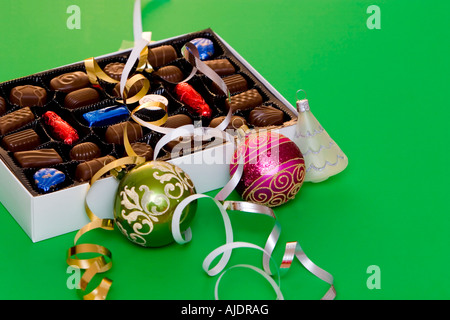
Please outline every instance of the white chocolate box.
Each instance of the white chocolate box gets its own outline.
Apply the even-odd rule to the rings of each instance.
[[[37,242],[80,229],[89,222],[85,212],[84,203],[88,188],[88,183],[78,185],[46,194],[36,195],[31,194],[19,179],[13,174],[5,161],[0,161],[0,201],[14,218],[33,242]],[[232,143],[220,144],[195,153],[170,160],[169,161],[184,170],[192,179],[199,194],[223,187],[229,180],[229,164],[213,159],[224,159],[229,155],[233,154],[234,148]],[[108,177],[99,180],[93,185],[86,200],[95,214],[101,218],[113,218],[113,205],[118,181],[113,177]],[[209,28],[207,31],[213,33],[222,43],[232,55],[234,59],[238,61],[280,102],[294,115],[294,119],[277,128],[272,128],[290,139],[294,139],[297,110],[229,45]],[[150,45],[154,46],[186,36],[187,35],[176,37],[155,42]],[[98,59],[131,51],[125,50],[96,58]]]

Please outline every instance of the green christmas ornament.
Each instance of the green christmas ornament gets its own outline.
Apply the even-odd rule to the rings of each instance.
[[[169,244],[174,241],[171,229],[172,216],[178,204],[187,197],[196,193],[194,184],[186,173],[175,165],[162,161],[150,161],[137,166],[124,175],[119,184],[114,205],[114,217],[119,230],[133,243],[146,247],[159,247]],[[197,207],[197,202],[193,201],[184,209],[180,222],[180,230],[184,231],[188,228],[195,214]]]

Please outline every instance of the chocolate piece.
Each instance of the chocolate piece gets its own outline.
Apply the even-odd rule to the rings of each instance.
[[[50,82],[50,88],[55,91],[70,92],[83,88],[88,87],[90,84],[89,78],[85,72],[77,71],[73,72],[65,73],[53,78]]]
[[[197,49],[199,54],[200,60],[206,60],[212,57],[214,53],[214,47],[213,43],[210,39],[204,38],[196,38],[192,40],[189,42],[195,45]]]
[[[118,122],[128,119],[130,113],[127,107],[123,106],[110,106],[112,107],[101,108],[103,109],[96,110],[89,112],[83,114],[83,118],[88,122],[89,127],[94,126],[104,126],[111,125]]]
[[[65,181],[65,174],[57,169],[51,168],[42,168],[36,172],[33,176],[37,187],[42,191],[47,192],[54,188],[58,185]]]
[[[99,170],[107,164],[115,160],[116,160],[116,158],[112,156],[108,155],[103,157],[84,162],[77,165],[75,173],[75,176],[78,181],[87,181],[91,179]]]
[[[96,103],[100,101],[100,97],[98,91],[93,88],[83,88],[71,92],[67,94],[64,100],[64,107],[70,109],[75,109]]]
[[[41,144],[41,140],[38,134],[32,129],[27,129],[22,131],[21,131],[5,136],[2,141],[2,146],[6,149],[12,152],[24,151],[33,149]]]
[[[165,45],[154,48],[149,48],[148,57],[148,61],[153,68],[156,68],[162,66],[171,62],[177,59],[177,54],[174,48],[170,45]]]
[[[203,62],[206,64],[212,69],[219,75],[222,76],[234,74],[236,71],[234,67],[229,61],[230,60],[223,58],[225,59],[221,59],[209,60]]]
[[[3,135],[7,133],[15,130],[31,122],[35,119],[34,115],[29,107],[25,107],[8,114],[7,114],[0,118],[0,134]]]
[[[6,102],[4,98],[0,97],[0,116],[4,114],[6,111]]]
[[[184,114],[178,114],[176,115],[175,115],[168,117],[166,122],[165,122],[163,126],[165,127],[172,128],[176,128],[180,127],[184,125],[188,125],[193,123],[192,118]]]
[[[47,101],[47,93],[45,89],[41,87],[32,85],[24,85],[20,86],[17,86],[12,89],[10,93],[10,99],[11,103],[24,107],[37,106],[43,106]]]
[[[282,111],[271,106],[261,106],[255,108],[250,112],[249,119],[249,123],[257,127],[262,127],[275,125],[279,125],[283,124],[284,120],[284,114]]]
[[[178,67],[171,65],[169,65],[161,68],[155,72],[153,73],[156,75],[163,79],[163,80],[174,83],[177,83],[185,79],[183,72]]]
[[[189,84],[185,82],[181,82],[176,85],[174,90],[179,100],[185,104],[189,109],[196,113],[200,116],[208,118],[212,117],[212,111],[208,104],[205,101],[201,95]]]
[[[137,81],[132,85],[127,93],[127,98],[131,97],[135,95],[141,90],[144,85],[144,79],[141,79]],[[120,83],[117,83],[114,88],[112,94],[115,97],[121,98],[120,91]]]
[[[118,81],[120,81],[123,70],[126,64],[118,62],[108,63],[104,68],[104,72],[112,78]]]
[[[128,139],[130,143],[134,142],[142,138],[143,134],[142,127],[138,124],[134,122],[129,121],[127,122],[119,123],[111,126],[107,128],[105,135],[105,139],[108,143],[112,143],[122,145],[123,143],[124,128],[127,127],[127,131]]]
[[[71,160],[83,161],[87,161],[92,160],[101,156],[101,151],[100,149],[95,143],[91,142],[85,142],[77,145],[72,148],[70,152],[70,156]]]
[[[225,102],[228,107],[234,112],[238,110],[244,110],[253,108],[262,104],[263,103],[263,99],[259,92],[255,89],[250,89],[252,90],[249,90],[231,97],[231,102],[229,102],[227,98],[226,102]]]
[[[237,129],[241,127],[243,125],[247,125],[247,121],[242,117],[238,116],[233,115],[235,116],[232,116],[230,121],[226,129]],[[211,121],[209,126],[214,128],[218,126],[226,117],[227,116],[222,116],[215,118]]]
[[[51,127],[54,137],[62,141],[66,144],[70,145],[78,141],[79,137],[77,131],[70,125],[58,115],[52,111],[48,111],[42,116],[46,124]]]
[[[150,161],[153,160],[153,156],[154,152],[153,148],[149,145],[145,143],[141,142],[134,142],[136,143],[132,143],[131,146],[134,152],[139,156],[144,157],[146,161]],[[124,157],[125,156],[127,156],[125,151]]]
[[[231,94],[248,90],[248,85],[247,81],[242,75],[238,74],[234,74],[234,75],[227,76],[223,78],[222,78]],[[217,85],[218,84],[214,83],[211,85],[213,93],[222,95],[224,94]]]
[[[34,167],[39,168],[46,167],[64,162],[60,156],[53,147],[48,149],[32,150],[15,152],[14,156],[17,161],[22,168],[27,168]]]

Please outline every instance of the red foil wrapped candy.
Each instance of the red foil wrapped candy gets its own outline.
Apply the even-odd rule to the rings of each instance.
[[[212,114],[211,108],[209,106],[205,101],[201,95],[190,85],[187,83],[183,82],[175,85],[175,92],[179,100],[184,103],[195,112],[200,115],[207,118],[211,118]]]
[[[48,111],[44,113],[43,118],[46,124],[52,128],[53,135],[58,139],[63,141],[66,144],[70,145],[78,141],[79,137],[77,131],[58,115],[52,111]]]

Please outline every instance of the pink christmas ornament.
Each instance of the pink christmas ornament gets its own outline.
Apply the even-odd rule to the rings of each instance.
[[[279,206],[294,198],[299,191],[304,181],[305,173],[305,164],[302,153],[295,143],[286,137],[273,131],[262,131],[248,134],[248,129],[244,126],[238,130],[243,138],[232,159],[230,167],[230,171],[231,177],[239,167],[239,163],[243,163],[243,171],[240,180],[235,189],[245,201],[261,204],[271,207]]]

